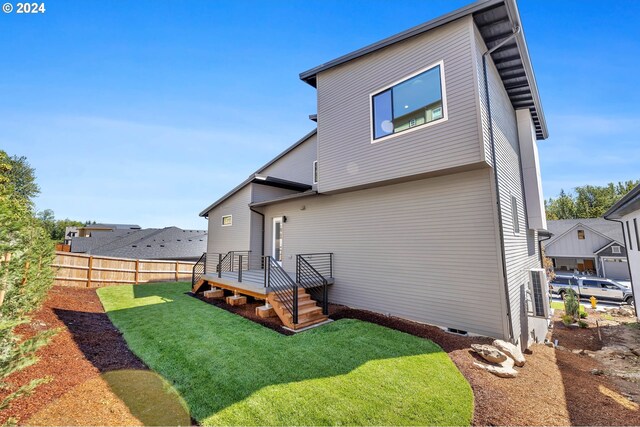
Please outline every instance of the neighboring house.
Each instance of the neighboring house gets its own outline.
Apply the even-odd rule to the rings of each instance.
[[[269,256],[287,272],[294,273],[301,253],[333,253],[333,283],[329,288],[329,301],[435,325],[448,329],[507,339],[525,346],[544,337],[547,330],[546,290],[533,269],[541,269],[536,232],[546,228],[536,141],[547,138],[546,125],[516,4],[513,0],[488,0],[473,4],[302,73],[300,79],[317,89],[317,127],[199,214],[209,220],[207,279],[215,285],[219,258],[230,251],[248,251],[250,270],[262,268],[261,255]],[[532,297],[529,278],[534,274]]]
[[[640,185],[635,187],[605,213],[604,218],[615,224],[619,229],[628,248],[628,258],[630,270],[630,278],[635,301],[635,307],[638,307],[637,295],[640,295],[640,224]]]
[[[114,229],[108,232],[95,232],[89,237],[75,237],[71,239],[71,252],[122,258],[141,259],[196,261],[206,250],[207,232],[203,230],[183,230],[177,227],[168,227],[161,229]]]
[[[553,235],[549,240],[543,241],[546,255],[551,259],[556,271],[572,271],[585,272],[616,280],[629,281],[629,270],[627,264],[627,253],[622,232],[619,225],[600,218],[585,219],[551,220],[547,221],[549,230]]]
[[[75,237],[90,237],[96,233],[105,232],[110,232],[116,230],[138,230],[142,228],[138,225],[130,224],[88,224],[81,227],[71,226],[65,227],[65,236],[64,245],[71,245],[71,239]]]

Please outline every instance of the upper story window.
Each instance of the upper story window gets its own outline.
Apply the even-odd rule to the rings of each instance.
[[[226,216],[222,216],[221,225],[224,226],[231,226],[232,224],[232,215],[224,215]]]
[[[577,236],[579,240],[584,240],[585,238],[585,234],[584,230],[580,229],[578,230],[577,231]]]
[[[371,95],[372,121],[372,137],[374,141],[391,135],[410,130],[439,121],[446,121],[446,98],[444,88],[443,62],[438,63],[422,70]]]
[[[615,245],[611,247],[612,251],[612,253],[616,254],[620,254],[621,252],[621,247],[616,245]]]

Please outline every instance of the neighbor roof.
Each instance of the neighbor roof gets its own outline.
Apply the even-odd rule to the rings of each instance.
[[[546,247],[565,235],[565,233],[579,225],[581,225],[594,231],[610,239],[619,243],[623,242],[623,236],[619,224],[614,223],[601,218],[591,218],[587,219],[577,219],[555,220],[547,220],[547,230],[554,234],[551,239],[545,241]]]
[[[316,88],[317,74],[426,32],[471,14],[489,50],[513,34],[514,27],[522,29],[514,39],[496,50],[491,55],[514,108],[529,108],[536,130],[536,139],[544,139],[549,136],[534,75],[515,0],[481,0],[427,22],[308,70],[300,74],[301,79]]]
[[[160,229],[123,230],[115,230],[111,232],[98,233],[91,237],[73,237],[71,246],[72,252],[80,252],[94,255],[138,259],[198,259],[206,249],[207,235],[206,230],[184,230],[177,227],[168,227]]]
[[[629,213],[640,209],[640,184],[635,187],[621,199],[610,208],[603,216],[605,218],[618,219]]]

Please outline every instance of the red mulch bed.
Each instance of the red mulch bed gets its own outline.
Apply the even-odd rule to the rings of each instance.
[[[38,352],[40,360],[37,364],[11,376],[7,381],[16,384],[25,384],[35,378],[51,377],[52,381],[37,388],[32,396],[14,400],[8,409],[0,413],[0,426],[10,417],[17,418],[19,422],[24,423],[36,413],[75,388],[91,381],[94,388],[100,388],[93,397],[98,396],[111,407],[107,412],[96,406],[102,404],[94,399],[89,399],[76,407],[74,411],[82,411],[86,414],[73,414],[69,419],[84,420],[89,424],[98,425],[141,424],[99,378],[101,372],[120,369],[148,370],[148,368],[129,350],[120,333],[111,323],[106,315],[94,289],[55,287],[50,292],[47,300],[41,309],[34,315],[31,323],[22,327],[19,331],[25,338],[33,335],[36,331],[51,328],[62,328],[48,345]],[[0,392],[0,400],[8,394]]]

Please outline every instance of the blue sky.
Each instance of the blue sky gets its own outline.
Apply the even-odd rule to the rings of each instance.
[[[37,200],[37,209],[53,208],[57,218],[133,223],[146,227],[206,228],[206,221],[196,214],[315,126],[307,117],[316,111],[315,90],[297,78],[300,72],[467,4],[468,0],[434,1],[236,1],[47,1],[45,15],[0,14],[0,148],[11,154],[25,155],[36,170],[42,193]],[[640,2],[520,0],[519,6],[551,137],[539,144],[545,197],[555,196],[563,188],[640,178],[640,88],[635,77],[640,66]]]

